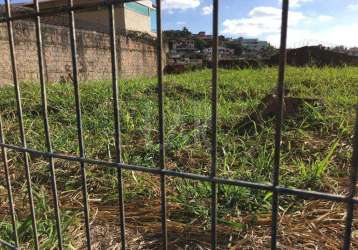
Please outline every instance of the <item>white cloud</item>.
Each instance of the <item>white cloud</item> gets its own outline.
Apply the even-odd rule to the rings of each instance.
[[[351,25],[339,25],[331,27],[327,30],[320,31],[290,28],[288,31],[288,35],[287,46],[290,48],[306,46],[311,45],[317,45],[321,44],[325,46],[334,46],[343,45],[347,47],[358,47],[358,33],[353,31],[358,30],[358,24],[353,24]],[[280,34],[269,34],[265,39],[278,48],[280,41]]]
[[[352,46],[358,46],[358,33],[352,32],[356,29],[358,29],[358,25],[341,26],[335,25],[329,27],[329,29],[314,29],[311,23],[322,23],[330,21],[334,19],[334,17],[326,15],[311,16],[306,15],[299,11],[290,11],[288,19],[288,47],[298,47],[308,45],[323,44],[327,46],[332,46],[341,44],[349,47]],[[282,12],[280,8],[261,6],[252,9],[246,18],[236,19],[226,19],[223,23],[223,34],[235,37],[239,36],[248,37],[258,37],[269,42],[275,46],[279,46],[280,38],[281,18]]]
[[[334,17],[326,15],[321,15],[317,17],[318,21],[322,22],[326,22],[330,21],[334,19]]]
[[[210,6],[204,6],[202,9],[202,15],[208,15],[212,14],[213,10],[213,5],[208,5]]]
[[[357,47],[358,45],[358,33],[354,31],[358,30],[358,24],[352,24],[350,25],[337,25],[325,31],[316,34],[321,40],[324,39],[324,41],[328,41],[334,45],[343,45],[349,47]]]
[[[179,26],[182,26],[186,24],[187,23],[183,21],[179,21],[175,23]]]
[[[200,0],[164,0],[162,4],[163,4],[163,9],[172,10],[176,9],[180,10],[184,10],[192,8],[197,8],[200,4]]]
[[[280,15],[281,11],[281,9],[273,7],[267,6],[259,6],[257,7],[256,7],[249,12],[249,16],[259,16],[276,15]]]
[[[279,33],[281,25],[281,9],[272,7],[261,6],[253,9],[249,12],[249,16],[247,18],[235,19],[226,19],[223,23],[223,33],[228,35],[237,36],[241,36],[256,37],[264,35],[268,35],[274,33]],[[290,11],[289,16],[289,27],[295,26],[304,21],[309,19],[303,13],[294,11]]]
[[[290,0],[289,3],[290,7],[293,8],[297,8],[302,7],[300,6],[304,3],[311,2],[314,0]],[[280,3],[282,3],[282,0],[279,0]]]
[[[287,41],[287,47],[290,48],[303,47],[301,46],[313,45],[322,44],[316,38],[315,34],[307,30],[301,29],[290,28],[289,30],[288,28]],[[280,45],[280,35],[281,34],[277,33],[276,34],[272,34],[268,35],[265,39],[266,40],[271,44],[277,47],[281,46]]]
[[[351,4],[347,6],[347,9],[353,11],[357,11],[358,9],[358,3],[354,4]]]

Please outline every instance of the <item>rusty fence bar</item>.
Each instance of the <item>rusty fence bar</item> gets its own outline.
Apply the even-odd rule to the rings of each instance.
[[[348,200],[347,205],[346,225],[345,230],[344,241],[344,245],[343,249],[347,250],[350,248],[351,242],[352,226],[353,222],[354,210],[355,203],[354,205],[354,198],[356,195],[357,176],[358,172],[358,104],[356,107],[356,115],[355,134],[353,144],[354,150],[353,154],[351,171],[350,180],[349,193],[347,197]]]
[[[7,188],[9,204],[8,204],[11,217],[12,226],[13,234],[13,240],[15,244],[16,247],[19,247],[19,239],[17,231],[16,213],[15,211],[13,195],[10,176],[8,162],[7,153],[7,149],[3,146],[2,145],[1,150],[2,158],[4,167],[4,171]],[[5,140],[3,130],[3,124],[1,114],[0,117],[0,142],[5,144]]]
[[[116,162],[119,163],[121,162],[121,144],[120,120],[119,100],[118,79],[118,66],[116,37],[115,20],[115,7],[112,3],[109,7],[109,14],[111,49],[112,75],[112,86],[114,119],[114,123],[115,131],[114,136],[115,146]],[[118,167],[117,171],[118,187],[118,194],[120,217],[120,223],[121,245],[123,249],[126,247],[125,241],[125,220],[124,209],[123,186],[123,182],[122,169]]]
[[[211,163],[210,178],[213,179],[216,177],[217,169],[217,119],[218,81],[218,47],[219,41],[218,36],[219,8],[219,4],[218,0],[213,0],[213,37],[212,46],[213,50],[212,57],[212,84],[211,88],[212,94],[211,105],[211,137]],[[217,183],[212,181],[211,184],[211,249],[217,249],[217,227],[216,229],[217,221],[217,199],[218,187]]]
[[[18,120],[20,132],[21,146],[6,144],[3,131],[3,123],[0,115],[0,143],[2,160],[4,167],[5,178],[8,195],[9,209],[13,230],[12,242],[6,242],[0,239],[0,246],[10,249],[20,249],[15,207],[10,177],[7,151],[12,150],[23,154],[24,166],[32,223],[33,240],[35,249],[40,249],[36,223],[35,207],[32,190],[29,155],[47,158],[51,180],[55,221],[57,233],[58,249],[64,249],[61,228],[60,208],[54,164],[54,159],[63,159],[80,165],[82,186],[84,221],[84,227],[87,249],[91,249],[90,216],[86,175],[86,169],[90,164],[100,167],[117,169],[119,213],[121,249],[126,249],[123,177],[123,171],[127,170],[147,173],[160,176],[160,195],[162,243],[162,249],[168,249],[167,218],[166,177],[176,177],[211,183],[211,249],[217,249],[217,227],[218,185],[231,185],[272,192],[271,249],[277,249],[278,233],[279,200],[280,196],[291,195],[306,199],[320,199],[347,204],[347,210],[343,249],[350,249],[354,210],[354,206],[358,204],[356,197],[356,190],[358,167],[358,106],[357,106],[355,130],[349,192],[346,196],[279,186],[281,141],[283,118],[286,54],[287,33],[289,9],[289,0],[282,0],[282,15],[280,55],[277,91],[279,103],[279,108],[276,114],[275,137],[275,145],[272,184],[250,182],[234,179],[226,179],[217,177],[217,129],[218,87],[219,83],[218,72],[219,24],[219,12],[220,0],[213,0],[213,39],[211,99],[211,167],[209,176],[175,171],[166,169],[164,106],[163,57],[162,16],[162,0],[156,0],[157,13],[156,17],[157,25],[157,69],[158,91],[158,107],[159,121],[158,126],[160,151],[159,165],[154,168],[123,163],[121,156],[121,139],[118,61],[117,48],[115,7],[127,2],[133,2],[137,0],[110,0],[94,3],[75,5],[73,0],[68,0],[68,5],[54,10],[39,11],[39,0],[33,0],[36,12],[12,16],[10,0],[5,0],[6,16],[0,17],[0,23],[7,23],[13,79],[15,90]],[[107,8],[109,17],[112,73],[112,85],[114,120],[115,162],[86,158],[82,124],[81,106],[77,62],[77,52],[75,18],[75,12],[81,10],[94,11],[100,8]],[[75,101],[79,155],[69,155],[54,153],[52,149],[48,114],[46,84],[44,75],[43,48],[41,32],[41,17],[66,12],[69,16],[69,21],[74,91]],[[16,20],[29,19],[34,19],[36,26],[36,36],[41,89],[41,98],[46,144],[46,151],[35,150],[27,147],[23,119],[20,87],[17,79],[16,58],[12,22]]]
[[[161,171],[165,170],[165,134],[164,130],[165,126],[164,117],[164,97],[163,74],[163,54],[162,52],[163,48],[162,29],[161,0],[156,0],[157,11],[156,15],[157,33],[157,67],[158,89],[158,101],[159,123],[159,143],[160,147],[159,154],[160,159],[159,162],[159,167]],[[167,211],[166,188],[166,180],[163,171],[160,175],[160,184],[161,206],[161,226],[163,242],[161,247],[166,250],[168,246],[167,227]]]
[[[272,183],[275,188],[279,185],[280,165],[281,146],[282,130],[283,116],[284,94],[285,64],[286,66],[286,52],[287,30],[288,14],[289,4],[288,0],[283,0],[282,9],[281,41],[280,48],[279,73],[278,79],[277,94],[279,106],[276,116],[275,141],[274,159],[273,176]],[[273,191],[272,200],[272,214],[271,237],[271,249],[276,249],[277,245],[278,207],[279,209],[279,194],[277,191]]]
[[[24,126],[23,119],[22,105],[20,89],[19,84],[17,78],[17,70],[15,50],[13,30],[13,24],[11,19],[11,5],[9,0],[5,0],[7,23],[8,34],[10,51],[12,72],[13,78],[14,87],[16,98],[17,112],[17,116],[19,124],[20,135],[21,143],[22,147],[26,148],[27,145]],[[35,206],[33,198],[32,180],[31,179],[30,166],[28,155],[25,151],[23,154],[24,167],[26,179],[28,197],[29,201],[32,224],[33,237],[35,249],[39,249],[38,232],[36,223]]]
[[[41,90],[41,96],[42,108],[44,127],[46,146],[48,152],[52,152],[52,145],[50,135],[50,131],[48,113],[47,95],[46,88],[44,68],[43,49],[41,29],[41,21],[40,16],[36,16],[36,34],[38,58],[39,70]],[[49,166],[50,170],[52,191],[53,194],[54,212],[57,233],[58,243],[58,249],[61,250],[63,249],[63,242],[61,228],[61,221],[60,216],[59,201],[57,187],[55,170],[53,157],[49,157]],[[34,0],[34,4],[36,13],[40,12],[39,4],[39,0]]]
[[[73,78],[76,112],[77,128],[79,145],[80,157],[85,157],[85,148],[83,134],[82,118],[81,107],[80,94],[78,77],[77,48],[76,38],[75,21],[75,14],[73,10],[70,10],[69,13],[70,37],[72,61]],[[88,197],[87,182],[85,164],[84,162],[80,162],[81,175],[82,183],[83,203],[84,207],[84,219],[87,248],[89,250],[91,249],[91,241],[89,216],[89,208]],[[69,7],[73,9],[73,0],[69,0]]]

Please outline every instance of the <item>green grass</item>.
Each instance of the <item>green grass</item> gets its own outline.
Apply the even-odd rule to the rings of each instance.
[[[352,150],[351,143],[355,116],[354,107],[358,102],[357,94],[358,84],[358,68],[353,67],[335,68],[295,68],[289,67],[286,76],[286,84],[290,91],[289,96],[319,98],[322,104],[317,106],[305,104],[298,115],[285,120],[283,130],[280,183],[285,186],[338,193],[342,192],[341,177],[347,176]],[[274,89],[277,83],[277,68],[264,68],[256,70],[220,70],[219,78],[218,129],[218,176],[228,178],[267,183],[271,181],[274,146],[274,119],[268,119],[246,131],[239,130],[240,121],[256,110],[264,97]],[[211,74],[209,70],[165,77],[165,127],[167,167],[174,170],[208,175],[210,171]],[[158,105],[155,79],[138,79],[120,82],[120,97],[122,156],[125,163],[154,167],[158,167],[159,152],[158,139]],[[94,159],[111,160],[114,156],[114,135],[111,82],[86,82],[80,86],[86,156]],[[71,154],[78,154],[78,146],[73,89],[72,85],[53,84],[48,86],[49,120],[54,151]],[[238,187],[219,185],[219,216],[222,223],[238,228],[243,226],[227,219],[242,213],[267,213],[270,209],[270,193]],[[186,221],[191,217],[201,218],[204,225],[208,225],[209,203],[211,189],[209,184],[169,178],[168,183],[168,200],[182,205],[186,215],[176,219]],[[50,213],[52,209],[49,174],[45,159],[31,157],[32,177],[36,191],[37,210],[41,227],[42,243],[48,250],[56,241],[53,219]],[[44,130],[41,112],[40,89],[38,84],[22,83],[21,87],[26,135],[29,147],[39,150],[45,150]],[[116,170],[92,166],[87,170],[89,191],[91,199],[100,199],[101,203],[114,205],[117,201],[116,186]],[[158,199],[157,177],[125,170],[125,198],[127,203],[139,198]],[[0,110],[3,118],[6,143],[20,144],[13,87],[5,87],[0,90]],[[59,190],[62,195],[79,193],[80,185],[79,165],[56,159],[56,171]],[[16,201],[26,199],[21,154],[11,153],[11,170],[14,174],[13,182],[15,190],[24,190],[15,195]],[[66,244],[71,245],[69,228],[79,222],[79,210],[63,208]],[[4,217],[0,226],[0,237],[7,240],[11,235],[9,217]],[[22,242],[29,241],[29,224],[20,236]],[[292,206],[296,201],[288,198],[282,200],[282,206]],[[27,222],[27,215],[19,216],[20,228]],[[1,197],[5,198],[6,191],[1,191]],[[62,205],[66,208],[66,201],[62,200]],[[27,209],[18,207],[18,211]]]

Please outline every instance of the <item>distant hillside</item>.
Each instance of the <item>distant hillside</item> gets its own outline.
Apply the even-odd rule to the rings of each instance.
[[[296,49],[291,49],[287,51],[287,64],[295,66],[305,66],[309,65],[322,67],[323,66],[335,66],[354,65],[354,66],[358,65],[358,57],[332,51],[329,50],[321,46],[308,46]],[[270,65],[277,65],[279,61],[279,53],[270,58],[267,62]]]

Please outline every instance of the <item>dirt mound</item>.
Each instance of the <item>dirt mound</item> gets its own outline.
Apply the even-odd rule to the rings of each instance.
[[[264,122],[270,119],[274,118],[279,110],[279,99],[277,93],[272,93],[267,95],[263,98],[258,106],[250,114],[240,121],[238,123],[234,128],[241,134],[252,130],[253,127],[259,125],[263,125]],[[315,98],[308,98],[296,97],[288,96],[290,90],[285,90],[285,93],[283,109],[283,115],[285,119],[289,118],[296,117],[300,114],[305,104],[308,104],[315,107],[322,105],[322,100]]]

